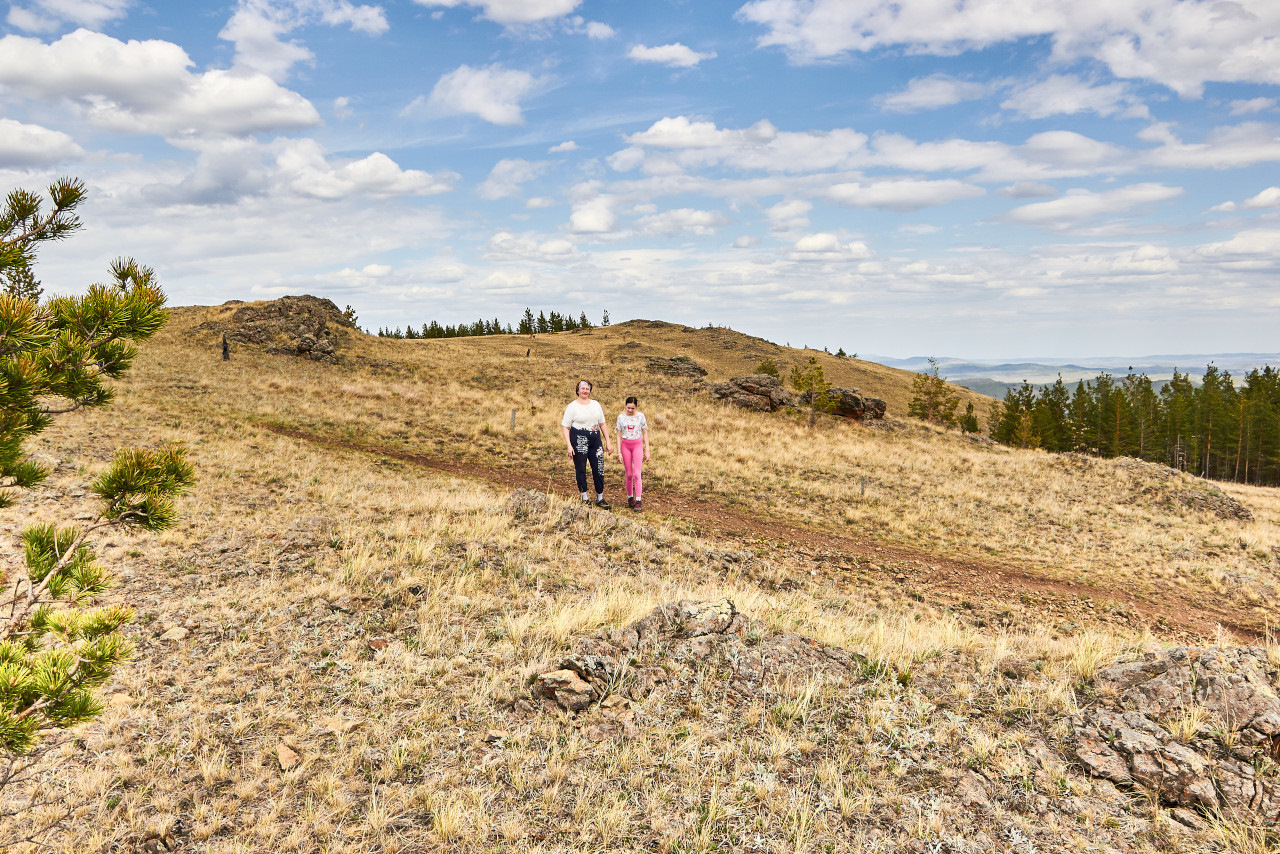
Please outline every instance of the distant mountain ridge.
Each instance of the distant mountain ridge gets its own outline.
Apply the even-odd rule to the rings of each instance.
[[[1251,370],[1268,365],[1280,368],[1280,353],[1219,353],[1215,354],[1161,354],[1129,357],[1119,356],[1076,358],[1060,362],[1050,359],[1037,359],[1010,361],[967,360],[956,357],[935,357],[940,373],[952,383],[992,397],[1003,398],[1007,389],[1019,387],[1024,380],[1038,386],[1053,383],[1060,375],[1065,383],[1072,386],[1081,380],[1090,381],[1102,372],[1121,377],[1130,372],[1145,374],[1159,386],[1170,380],[1174,370],[1189,374],[1197,384],[1210,362],[1238,379]],[[865,359],[892,367],[919,372],[929,370],[929,356],[901,358],[866,355]]]

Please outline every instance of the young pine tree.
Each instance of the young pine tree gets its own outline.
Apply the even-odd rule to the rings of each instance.
[[[908,408],[908,415],[945,426],[955,425],[959,397],[939,374],[939,367],[935,359],[930,356],[929,361],[930,367],[927,372],[917,374],[913,379],[913,396]]]
[[[132,613],[124,607],[93,607],[92,598],[108,586],[110,574],[95,558],[89,537],[100,531],[131,527],[160,531],[176,523],[174,498],[193,482],[193,472],[180,449],[122,450],[90,486],[100,503],[93,518],[83,525],[34,524],[22,533],[26,559],[0,567],[0,775],[0,796],[26,783],[36,759],[59,740],[50,736],[96,716],[103,710],[92,694],[130,653],[130,645],[120,630]],[[91,285],[84,296],[55,298],[43,304],[7,293],[0,295],[0,465],[0,508],[13,506],[18,492],[42,482],[50,472],[25,457],[23,442],[50,426],[55,415],[110,403],[113,394],[107,382],[126,373],[136,355],[135,342],[148,339],[166,322],[165,299],[152,270],[122,258],[112,263],[110,283]],[[51,207],[46,214],[42,196],[19,189],[9,194],[0,213],[0,278],[17,267],[29,269],[41,244],[62,239],[81,227],[75,210],[85,197],[83,183],[63,178],[47,188]],[[20,802],[1,796],[0,803],[19,804],[0,811],[0,820],[41,804],[40,792]],[[43,803],[60,804],[53,793]]]
[[[790,376],[791,384],[808,403],[810,410],[809,424],[811,428],[815,425],[817,412],[832,412],[837,402],[831,393],[831,384],[825,378],[823,369],[815,356],[810,356],[807,364],[803,367],[793,366]]]

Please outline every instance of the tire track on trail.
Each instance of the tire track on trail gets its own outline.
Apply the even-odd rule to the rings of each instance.
[[[1166,592],[1162,601],[1153,601],[1120,589],[1105,588],[1042,576],[1018,567],[967,556],[948,556],[915,548],[817,530],[755,515],[687,494],[664,492],[660,500],[664,510],[649,509],[646,515],[664,516],[694,525],[699,532],[757,541],[762,537],[812,558],[854,557],[881,564],[893,560],[922,567],[911,572],[910,581],[932,591],[1009,603],[1024,611],[1023,595],[1115,601],[1150,623],[1162,624],[1202,638],[1214,638],[1220,628],[1230,632],[1240,641],[1253,642],[1265,637],[1265,628],[1213,603],[1189,600]],[[335,438],[281,425],[263,424],[263,428],[273,434],[314,444],[384,457],[457,477],[482,480],[505,488],[548,489],[548,476],[469,461],[422,454],[390,447]],[[825,572],[837,578],[842,577],[829,569]]]

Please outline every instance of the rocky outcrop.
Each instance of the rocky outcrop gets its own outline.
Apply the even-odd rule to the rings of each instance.
[[[1156,793],[1165,804],[1261,820],[1274,826],[1280,819],[1280,669],[1270,663],[1264,648],[1224,649],[1178,648],[1100,670],[1094,681],[1100,697],[1111,699],[1072,720],[1076,736],[1076,757],[1094,774],[1121,784],[1137,785]]]
[[[729,599],[714,602],[680,601],[659,606],[650,615],[624,628],[600,632],[576,641],[572,653],[558,662],[555,667],[537,676],[532,687],[532,700],[548,710],[578,713],[599,702],[617,718],[620,704],[641,699],[657,688],[680,680],[683,673],[694,679],[698,678],[687,665],[715,661],[725,689],[743,695],[754,695],[768,681],[784,678],[789,674],[823,671],[833,675],[847,674],[865,659],[860,656],[792,633],[761,640],[747,617],[739,612]]]
[[[713,398],[753,411],[769,412],[796,406],[797,402],[794,396],[784,388],[780,380],[767,374],[758,374],[749,376],[733,378],[725,382],[712,384],[707,387]]]
[[[859,389],[831,387],[828,392],[833,402],[832,414],[841,417],[860,421],[866,419],[884,419],[887,405],[884,400],[862,396]],[[808,405],[812,394],[807,392],[800,396],[799,401],[802,405]]]
[[[707,371],[687,356],[678,356],[670,358],[660,358],[656,357],[648,359],[647,368],[650,372],[654,372],[671,376],[695,378],[705,376]]]
[[[229,341],[248,344],[265,345],[267,352],[294,355],[317,361],[335,362],[340,349],[346,342],[355,324],[330,300],[307,295],[282,297],[267,303],[245,304],[235,310],[228,320],[203,324],[199,330],[210,331],[220,336],[224,333]]]

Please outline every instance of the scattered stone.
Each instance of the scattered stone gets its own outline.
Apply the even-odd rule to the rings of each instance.
[[[1076,736],[1076,757],[1094,774],[1120,784],[1139,785],[1153,791],[1169,806],[1197,809],[1206,814],[1220,813],[1245,818],[1254,816],[1273,826],[1280,820],[1280,778],[1257,771],[1280,758],[1280,670],[1270,664],[1265,649],[1246,647],[1229,649],[1176,648],[1135,661],[1121,662],[1098,672],[1094,680],[1100,696],[1115,697],[1113,704],[1094,707],[1072,721]],[[1193,709],[1210,721],[1183,744],[1172,733],[1173,723]],[[1210,730],[1233,732],[1229,740],[1214,735]]]
[[[993,811],[994,807],[986,790],[983,779],[973,771],[969,771],[959,781],[956,791],[961,803],[966,807],[982,809],[989,812]]]
[[[187,628],[179,626],[175,626],[159,636],[158,640],[163,641],[179,641],[184,639],[188,636],[189,632]]]
[[[277,745],[276,751],[278,762],[282,771],[289,771],[298,765],[302,760],[301,755],[283,742]]]
[[[370,638],[368,642],[369,647],[376,652],[384,650],[389,646],[391,641],[387,638],[381,637]]]
[[[561,669],[538,675],[533,687],[533,694],[535,698],[551,701],[567,712],[578,712],[587,708],[596,695],[595,690],[576,673],[569,669]]]
[[[723,400],[733,405],[753,411],[771,412],[797,405],[796,398],[784,388],[779,379],[766,374],[757,374],[750,376],[733,378],[725,382],[710,384],[707,388],[714,399]]]
[[[490,729],[483,738],[484,742],[489,743],[494,743],[504,741],[509,737],[509,733],[503,730],[494,729]]]

